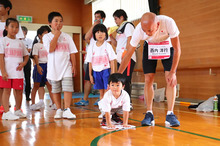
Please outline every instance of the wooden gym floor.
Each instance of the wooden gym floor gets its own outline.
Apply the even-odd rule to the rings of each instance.
[[[64,119],[58,120],[54,120],[55,111],[48,109],[49,100],[46,100],[46,108],[39,111],[29,111],[29,104],[23,101],[22,108],[24,112],[28,115],[28,119],[22,119],[15,121],[0,120],[0,146],[31,146],[33,145],[48,146],[52,145],[57,146],[90,146],[88,145],[94,146],[98,145],[103,146],[126,146],[163,145],[170,145],[168,146],[177,145],[198,145],[203,146],[220,145],[220,116],[218,112],[213,112],[205,113],[189,110],[186,105],[176,104],[174,112],[182,125],[180,127],[170,128],[165,127],[165,119],[167,103],[166,102],[158,103],[154,103],[153,110],[156,124],[155,126],[143,127],[140,123],[144,117],[143,113],[147,111],[143,101],[136,98],[132,98],[134,110],[130,112],[129,124],[137,126],[135,129],[119,130],[110,131],[100,128],[100,120],[97,118],[99,114],[98,107],[93,105],[96,99],[97,98],[89,98],[90,105],[81,107],[71,106],[72,112],[76,114],[77,118],[76,120],[68,120]],[[73,103],[77,101],[79,99],[73,99]]]

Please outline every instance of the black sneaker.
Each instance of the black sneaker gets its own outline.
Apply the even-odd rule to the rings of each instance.
[[[26,101],[30,101],[32,99],[28,97],[27,99],[26,97]]]
[[[116,121],[116,124],[122,125],[123,123],[123,122],[120,118],[115,112],[112,116],[112,119],[115,123]]]
[[[106,123],[106,119],[104,115],[103,118],[100,124],[102,126],[106,126],[107,124]]]

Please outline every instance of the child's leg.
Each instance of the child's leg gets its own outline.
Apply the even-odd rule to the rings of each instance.
[[[65,109],[69,108],[71,104],[72,98],[72,92],[68,92],[64,91],[64,99]]]
[[[35,104],[35,99],[36,93],[40,86],[40,83],[38,82],[34,82],[34,86],[31,93],[31,97],[32,105]]]
[[[39,87],[38,91],[39,99],[44,99],[45,91],[44,87]]]
[[[46,83],[49,94],[52,102],[52,104],[54,104],[54,100],[53,95],[51,91],[52,91],[52,87],[51,84],[49,84],[48,80]]]
[[[11,88],[5,88],[3,89],[2,100],[2,104],[4,108],[4,112],[7,113],[9,110],[9,99],[11,91]]]
[[[21,108],[22,100],[22,96],[23,90],[15,90],[16,95],[15,99],[16,103],[16,110],[22,109]]]
[[[61,92],[59,93],[53,93],[54,102],[55,102],[57,109],[61,109]]]
[[[105,91],[104,89],[99,89],[100,95],[100,100],[103,98]]]

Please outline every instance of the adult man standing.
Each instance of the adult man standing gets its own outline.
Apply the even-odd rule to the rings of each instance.
[[[168,103],[168,110],[165,122],[166,126],[179,126],[180,124],[173,112],[174,105],[176,94],[176,83],[177,85],[176,70],[179,62],[181,51],[179,37],[179,31],[174,20],[168,16],[160,15],[156,16],[154,13],[146,12],[142,17],[140,22],[135,29],[130,42],[130,45],[127,46],[127,52],[119,68],[118,72],[122,73],[126,67],[136,47],[141,40],[146,40],[144,47],[143,54],[143,60],[142,60],[145,77],[145,86],[144,91],[145,95],[145,99],[147,107],[147,111],[144,120],[140,123],[144,126],[150,126],[155,124],[152,110],[153,98],[154,97],[153,84],[155,72],[156,71],[157,59],[161,59],[164,67],[166,83],[167,83],[166,94],[167,99]]]

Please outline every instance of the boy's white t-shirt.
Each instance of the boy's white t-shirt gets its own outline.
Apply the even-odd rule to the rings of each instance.
[[[47,74],[47,79],[57,81],[62,80],[62,78],[67,77],[72,77],[72,65],[70,59],[70,54],[76,53],[78,52],[74,43],[71,37],[67,34],[63,32],[62,31],[58,39],[57,45],[55,51],[51,53],[49,51],[51,39],[52,40],[54,36],[51,32],[49,33],[44,35],[43,38],[43,44],[46,49],[48,53],[48,57]]]
[[[43,44],[41,43],[36,43],[35,45],[34,43],[32,55],[35,56],[33,55],[38,55],[38,62],[41,63],[47,63],[48,59],[48,53]]]
[[[109,112],[112,110],[110,109],[118,108],[122,107],[122,110],[125,111],[130,111],[130,98],[128,93],[124,90],[122,90],[121,95],[116,99],[113,95],[111,90],[108,90],[104,95],[103,99],[102,99],[98,102],[99,108],[100,109],[105,112]]]
[[[97,43],[90,44],[88,48],[88,54],[87,52],[86,62],[88,62],[92,63],[92,69],[97,72],[99,72],[106,69],[110,68],[110,61],[116,59],[116,55],[111,45],[105,41],[104,42],[99,48],[96,44]]]
[[[0,22],[0,38],[3,37],[3,32],[5,28],[5,22]],[[24,35],[22,30],[20,26],[19,25],[19,30],[17,34],[16,33],[16,38],[24,38]]]
[[[118,34],[117,32],[116,36],[117,46],[116,45],[117,61],[119,63],[121,63],[122,59],[122,53],[125,51],[127,43],[127,37],[133,36],[132,35],[134,30],[134,26],[132,24],[128,23],[127,23],[125,27],[124,33],[122,34]],[[136,53],[134,52],[131,58],[136,62]]]
[[[26,48],[21,40],[15,39],[11,39],[7,37],[2,37],[4,38],[0,38],[0,54],[4,54],[5,68],[9,79],[23,79],[24,77],[23,68],[21,71],[17,71],[16,69],[19,65],[20,62],[21,64],[24,60],[23,57],[29,55],[29,54]],[[1,70],[0,72],[0,76],[2,76]]]
[[[170,39],[170,38],[174,38],[178,36],[180,32],[174,20],[171,18],[167,16],[162,15],[158,15],[157,18],[160,23],[158,30],[157,30],[153,36],[149,36],[143,31],[141,27],[141,23],[138,24],[135,29],[131,39],[130,43],[133,47],[137,47],[137,46],[140,41],[141,40],[145,40],[152,43],[157,43],[165,41],[169,41],[170,47],[172,47],[172,45]]]

